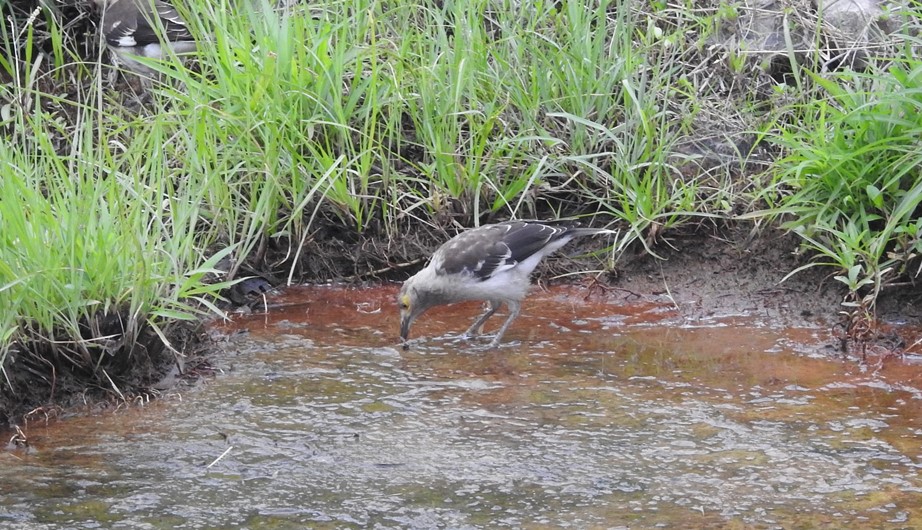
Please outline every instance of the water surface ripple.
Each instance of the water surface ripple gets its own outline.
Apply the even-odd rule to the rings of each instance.
[[[478,309],[474,304],[445,309],[424,317],[413,334],[428,337],[406,352],[396,347],[393,289],[347,290],[312,288],[291,291],[278,300],[285,308],[216,325],[219,376],[145,405],[27,427],[31,447],[0,452],[0,526],[14,528],[701,528],[916,528],[922,526],[918,376],[903,367],[873,371],[811,355],[826,338],[824,329],[776,329],[740,314],[705,322],[686,322],[667,307],[587,302],[573,289],[537,293],[506,337],[514,344],[493,350],[450,339]]]

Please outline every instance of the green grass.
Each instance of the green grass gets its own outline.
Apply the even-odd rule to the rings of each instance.
[[[747,63],[737,49],[716,56],[711,41],[740,15],[726,2],[709,9],[653,4],[645,14],[626,2],[407,1],[329,0],[274,10],[266,2],[244,10],[225,0],[198,0],[182,12],[203,45],[189,69],[177,60],[150,64],[163,73],[144,109],[125,111],[112,91],[106,61],[81,62],[60,26],[44,25],[52,60],[37,52],[39,39],[24,20],[5,29],[1,67],[15,82],[3,86],[0,201],[0,364],[44,340],[48,344],[67,343],[66,353],[73,365],[103,367],[108,342],[87,332],[87,325],[106,315],[127,316],[126,333],[148,328],[166,338],[169,323],[216,311],[213,298],[223,285],[211,278],[235,278],[248,259],[300,280],[305,260],[331,245],[350,257],[367,237],[381,241],[386,255],[375,257],[382,266],[419,257],[425,248],[406,244],[406,234],[511,217],[596,216],[620,231],[611,258],[638,244],[654,255],[657,237],[680,226],[733,217],[742,208],[749,219],[770,215],[801,235],[822,264],[832,265],[851,293],[875,296],[883,285],[917,274],[920,228],[916,213],[921,193],[915,142],[919,132],[919,63],[908,58],[886,70],[836,78],[797,72],[802,85],[810,79],[824,91],[777,90],[789,100],[776,112],[757,113],[762,103],[739,82],[723,87],[723,80],[746,74]],[[697,173],[687,170],[696,158],[675,150],[680,138],[731,105],[755,115],[752,132],[785,150],[770,179],[743,173],[745,166]],[[227,277],[213,270],[225,254],[232,266]],[[337,235],[331,243],[317,233],[332,229]]]
[[[111,337],[94,336],[86,331],[95,319],[118,315],[127,340],[124,355],[132,355],[133,343],[142,326],[161,334],[171,321],[197,318],[223,284],[204,285],[201,280],[220,255],[203,255],[201,202],[202,182],[175,178],[160,147],[169,140],[152,133],[134,136],[134,143],[119,142],[120,130],[98,127],[95,109],[82,108],[80,127],[71,130],[73,143],[65,151],[57,145],[59,123],[43,112],[22,112],[15,117],[16,143],[0,145],[0,163],[4,168],[0,191],[0,292],[0,336],[4,337],[3,356],[27,343],[54,344],[55,355],[61,355],[74,366],[98,368],[112,351],[106,345]],[[130,163],[138,170],[126,174],[118,165]],[[151,131],[162,131],[154,120]],[[115,125],[110,116],[105,125]]]
[[[605,216],[626,221],[630,228],[619,247],[623,249],[652,225],[672,226],[699,211],[697,182],[685,183],[665,160],[680,128],[671,123],[686,109],[669,109],[669,89],[679,68],[649,66],[652,53],[661,53],[660,42],[637,47],[636,15],[615,3],[603,2],[590,8],[572,2],[559,12],[550,4],[502,5],[476,0],[445,5],[444,10],[428,3],[330,2],[274,12],[265,7],[241,16],[216,4],[191,19],[209,22],[198,31],[215,35],[214,44],[199,53],[200,74],[177,68],[166,69],[182,82],[161,92],[176,118],[176,134],[191,146],[175,156],[199,171],[220,174],[224,189],[215,213],[230,241],[240,241],[235,258],[240,262],[267,239],[291,246],[289,255],[298,256],[315,223],[337,225],[356,233],[397,237],[411,224],[454,218],[467,225],[483,219],[561,213]],[[561,204],[558,190],[571,194],[570,204]]]
[[[805,245],[818,259],[809,265],[830,265],[842,273],[834,277],[848,288],[847,304],[871,308],[883,287],[919,276],[919,257],[922,252],[922,222],[919,215],[922,202],[922,150],[918,147],[922,133],[922,63],[907,61],[893,63],[887,71],[867,74],[848,73],[827,78],[812,76],[828,97],[811,101],[798,110],[799,122],[781,129],[778,139],[787,152],[778,162],[774,189],[785,190],[772,213],[781,215],[784,227],[802,236]]]

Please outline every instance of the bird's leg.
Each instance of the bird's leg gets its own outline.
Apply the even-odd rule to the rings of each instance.
[[[492,301],[489,301],[489,306],[487,310],[475,320],[471,327],[460,336],[463,340],[480,334],[482,327],[486,321],[488,319],[496,312],[500,305],[500,303]]]
[[[494,347],[498,346],[501,339],[507,329],[520,312],[521,306],[520,302],[509,300],[507,300],[507,306],[509,309],[509,314],[506,320],[497,332],[489,346]]]

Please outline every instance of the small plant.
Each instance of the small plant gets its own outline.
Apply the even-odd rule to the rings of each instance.
[[[778,139],[787,152],[778,165],[777,189],[785,191],[773,213],[782,215],[784,227],[794,230],[821,259],[819,263],[831,265],[845,273],[835,277],[848,288],[848,305],[872,310],[877,296],[882,288],[906,276],[917,277],[920,271],[910,267],[918,261],[920,227],[918,218],[922,201],[922,175],[918,170],[922,161],[922,151],[918,151],[918,139],[922,133],[922,62],[895,63],[889,71],[879,74],[843,74],[829,80],[814,74],[814,81],[826,90],[829,99],[816,101],[800,109],[801,123],[785,127]]]

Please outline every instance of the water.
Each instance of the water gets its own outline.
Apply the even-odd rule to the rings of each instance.
[[[627,307],[603,300],[584,301],[580,289],[536,292],[505,338],[514,344],[493,350],[443,337],[464,330],[479,308],[470,304],[434,311],[417,321],[412,337],[429,337],[405,352],[398,347],[394,288],[347,290],[314,288],[294,290],[276,300],[283,308],[215,327],[218,376],[143,405],[137,402],[116,411],[27,426],[28,447],[0,452],[0,527],[17,528],[914,528],[922,526],[922,482],[919,475],[922,433],[917,368],[894,364],[878,370],[862,370],[851,362],[830,361],[816,346],[829,340],[824,328],[776,329],[740,314],[687,323],[670,307],[647,304]]]

